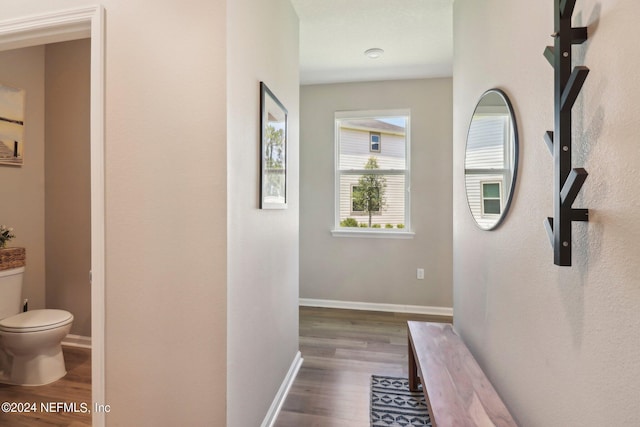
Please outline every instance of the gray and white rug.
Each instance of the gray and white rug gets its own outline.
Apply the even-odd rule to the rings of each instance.
[[[424,395],[421,390],[414,392],[410,391],[408,385],[408,379],[404,378],[390,377],[373,375],[371,383],[371,427],[431,427],[431,424],[426,404]]]

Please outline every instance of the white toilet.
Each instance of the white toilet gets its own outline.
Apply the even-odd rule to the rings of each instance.
[[[61,342],[69,332],[73,319],[73,315],[67,311],[52,309],[33,310],[21,313],[21,296],[24,267],[0,271],[0,383],[32,386],[48,384],[61,378],[66,374],[66,370],[61,346]]]

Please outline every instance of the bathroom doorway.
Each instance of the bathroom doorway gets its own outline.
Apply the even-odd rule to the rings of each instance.
[[[87,278],[90,282],[91,318],[91,375],[92,379],[91,394],[91,407],[95,404],[104,405],[105,401],[104,380],[104,351],[105,317],[104,303],[105,291],[105,262],[104,173],[104,9],[100,6],[93,6],[61,11],[53,11],[40,15],[4,21],[0,21],[0,51],[30,47],[81,39],[90,39],[90,101],[89,134],[90,156],[90,271]],[[98,427],[105,426],[105,412],[92,412],[92,425]]]

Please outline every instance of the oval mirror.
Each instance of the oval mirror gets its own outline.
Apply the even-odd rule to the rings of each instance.
[[[469,128],[466,145],[465,158],[465,183],[468,205],[477,225],[484,230],[491,230],[497,227],[504,219],[511,201],[517,172],[518,154],[518,136],[516,122],[511,104],[505,93],[498,89],[491,89],[484,93],[476,106]]]

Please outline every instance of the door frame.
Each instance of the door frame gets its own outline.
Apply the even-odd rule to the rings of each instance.
[[[90,158],[91,180],[91,270],[90,274],[91,292],[91,330],[92,356],[91,361],[92,383],[92,405],[106,405],[105,394],[105,173],[104,169],[105,125],[104,115],[105,19],[105,11],[102,5],[54,11],[22,18],[0,21],[0,51],[91,37],[90,94]],[[105,411],[92,411],[92,426],[97,427],[105,427]]]

